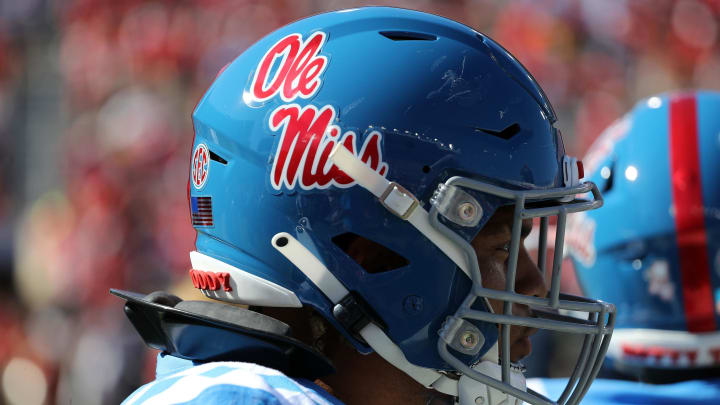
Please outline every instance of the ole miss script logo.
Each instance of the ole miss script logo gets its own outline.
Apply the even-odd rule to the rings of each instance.
[[[277,190],[286,189],[291,190],[298,186],[303,190],[322,189],[332,186],[347,187],[354,185],[355,181],[329,161],[329,155],[336,144],[340,143],[357,156],[368,166],[383,176],[387,174],[388,164],[382,161],[381,143],[382,134],[377,131],[370,132],[365,138],[361,146],[357,146],[358,136],[354,131],[344,131],[334,123],[338,112],[330,105],[319,107],[311,105],[302,106],[292,101],[311,98],[322,85],[321,75],[328,66],[328,58],[319,54],[327,38],[325,32],[315,32],[303,41],[301,34],[291,34],[278,41],[267,51],[255,70],[250,91],[253,101],[262,102],[279,95],[284,104],[278,107],[270,114],[268,125],[273,132],[280,133],[270,175],[271,186]]]

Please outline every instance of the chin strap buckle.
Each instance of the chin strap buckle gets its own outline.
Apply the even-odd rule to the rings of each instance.
[[[365,340],[361,337],[359,332],[371,322],[375,322],[378,326],[383,327],[381,323],[372,314],[370,309],[361,297],[357,296],[352,293],[349,293],[333,306],[333,315],[338,322],[348,331],[354,335],[358,340]]]
[[[409,191],[396,182],[389,182],[388,186],[379,198],[380,203],[387,209],[394,214],[404,220],[407,220],[412,214],[419,204],[419,202],[415,196]]]

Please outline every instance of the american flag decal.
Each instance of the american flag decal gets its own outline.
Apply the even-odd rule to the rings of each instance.
[[[212,205],[211,197],[190,197],[191,212],[192,226],[205,226],[209,227],[213,226]]]

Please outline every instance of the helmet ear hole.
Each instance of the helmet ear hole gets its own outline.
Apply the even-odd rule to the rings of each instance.
[[[332,237],[332,242],[346,254],[363,268],[367,272],[372,274],[381,273],[397,269],[411,264],[406,258],[390,249],[376,242],[353,233],[349,232]]]

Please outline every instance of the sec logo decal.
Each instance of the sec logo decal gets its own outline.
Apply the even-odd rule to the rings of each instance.
[[[191,178],[193,185],[196,189],[201,189],[205,184],[207,180],[209,172],[209,166],[210,156],[209,151],[206,145],[201,143],[195,149],[193,153],[191,169]]]

